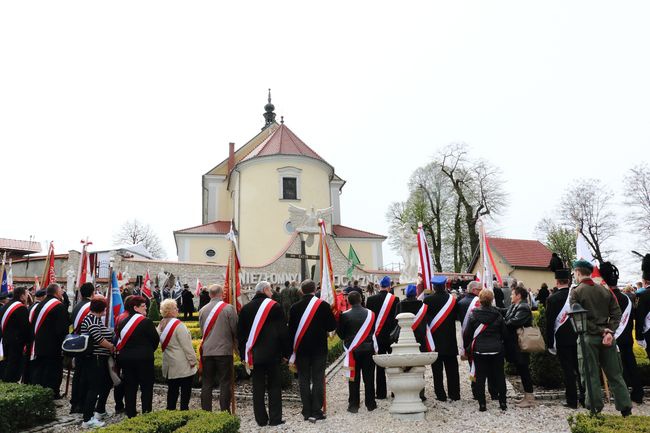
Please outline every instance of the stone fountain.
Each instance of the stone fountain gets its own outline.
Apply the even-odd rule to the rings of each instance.
[[[400,330],[399,341],[391,345],[392,354],[373,355],[375,363],[380,366],[385,368],[389,386],[394,395],[393,401],[389,411],[394,418],[408,420],[423,420],[427,409],[421,400],[419,394],[425,385],[424,376],[425,366],[432,364],[437,358],[437,352],[420,352],[419,347],[411,327],[414,322],[415,315],[411,313],[402,313],[396,316]]]

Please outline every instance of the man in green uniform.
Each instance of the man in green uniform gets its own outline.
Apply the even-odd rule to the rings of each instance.
[[[600,369],[604,371],[614,397],[616,409],[626,416],[630,416],[632,405],[628,389],[623,378],[621,362],[616,350],[614,335],[621,318],[621,310],[613,294],[606,288],[595,283],[591,278],[593,270],[592,264],[584,260],[578,260],[573,263],[574,273],[578,286],[571,291],[570,298],[571,307],[578,302],[587,311],[587,327],[585,337],[585,351],[578,345],[578,356],[580,371],[583,383],[590,380],[593,396],[587,395],[586,406],[600,412],[604,407],[600,378]],[[585,361],[589,362],[590,376],[585,373]],[[589,400],[592,396],[594,401]]]

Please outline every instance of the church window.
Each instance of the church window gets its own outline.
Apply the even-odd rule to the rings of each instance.
[[[286,200],[294,200],[298,199],[297,190],[297,178],[293,177],[283,177],[282,180],[283,189],[283,193],[282,198]]]
[[[205,253],[207,257],[212,258],[216,256],[216,251],[213,249],[207,249]]]

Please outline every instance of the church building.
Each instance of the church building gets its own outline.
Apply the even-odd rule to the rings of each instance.
[[[202,176],[202,224],[174,231],[179,262],[227,264],[230,244],[226,236],[232,228],[238,240],[242,268],[266,268],[281,259],[299,239],[289,213],[290,204],[308,212],[326,210],[324,218],[330,239],[328,243],[333,256],[346,258],[351,244],[361,262],[356,271],[364,273],[380,270],[383,264],[382,245],[387,237],[342,225],[340,195],[346,182],[336,174],[334,167],[299,138],[281,119],[278,124],[269,92],[269,96],[264,115],[265,123],[261,131],[245,144],[237,149],[230,143],[228,156]],[[306,239],[307,254],[317,254],[318,235]],[[347,262],[333,259],[334,263],[341,263],[335,273],[345,275]],[[309,267],[318,262],[310,261]],[[299,268],[299,260],[294,265]]]

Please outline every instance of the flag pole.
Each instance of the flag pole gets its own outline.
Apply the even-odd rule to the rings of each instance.
[[[237,308],[236,291],[237,277],[235,274],[235,260],[236,260],[233,241],[231,238],[230,245],[230,260],[228,261],[229,273],[229,292],[230,300],[236,312]],[[235,380],[234,357],[233,355],[233,362],[231,366],[231,414],[235,416],[236,413]],[[236,340],[233,338],[233,352],[234,354]]]

